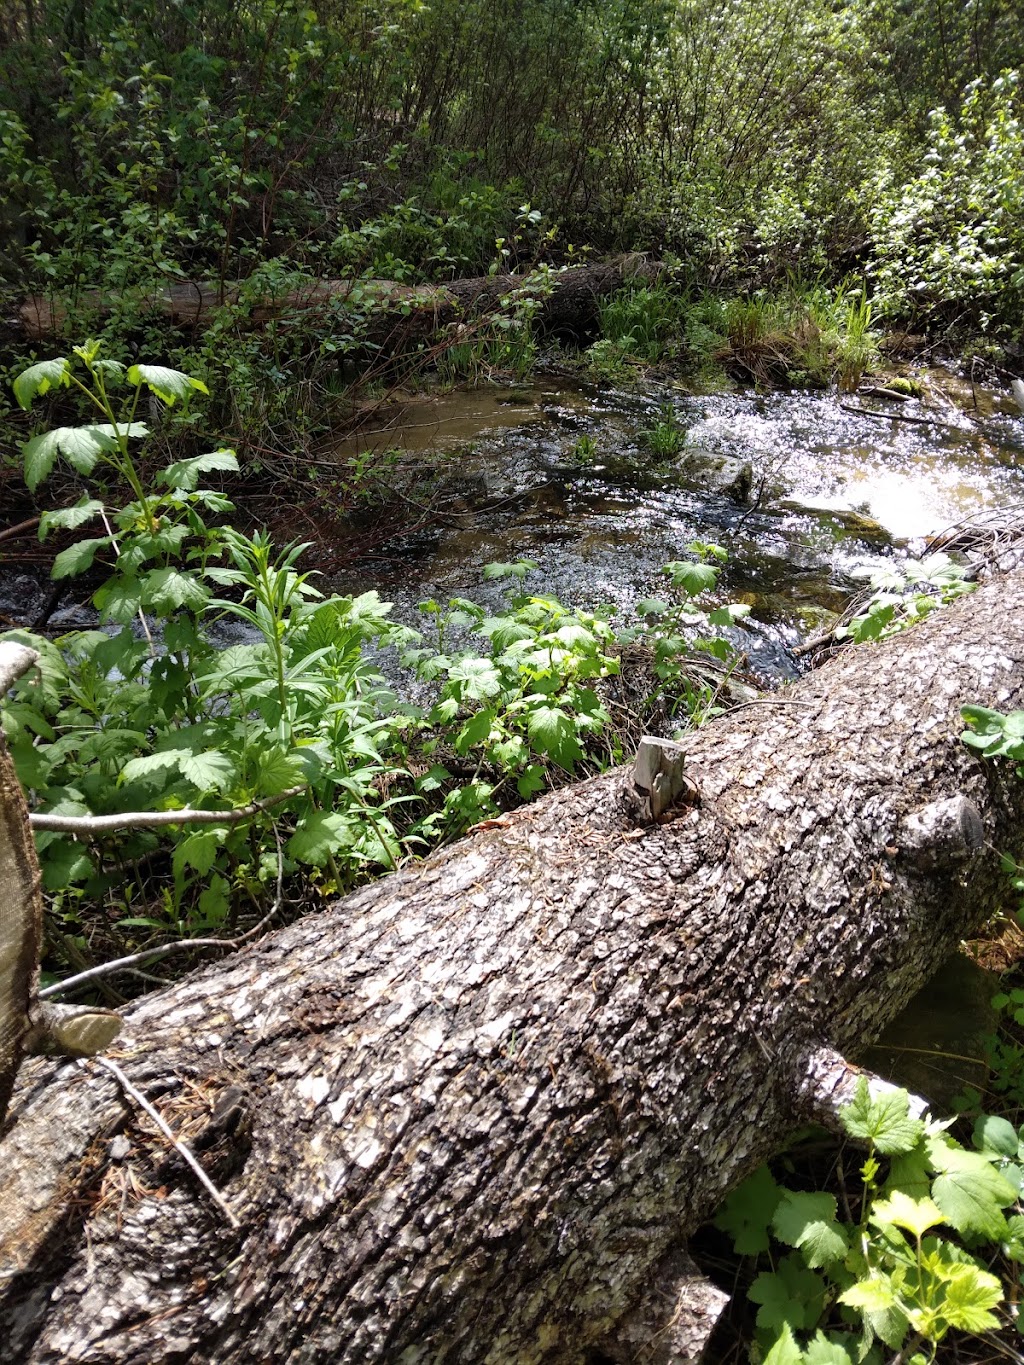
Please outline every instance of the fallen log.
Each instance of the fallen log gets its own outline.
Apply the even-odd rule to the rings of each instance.
[[[600,1360],[681,1362],[695,1358],[722,1298],[694,1273],[684,1238],[808,1114],[829,1121],[852,1079],[846,1059],[873,1038],[951,950],[1000,904],[1004,887],[994,847],[1023,852],[1024,783],[961,745],[959,707],[970,700],[1005,709],[1024,706],[1024,572],[993,581],[903,636],[843,654],[775,699],[743,707],[686,738],[686,781],[660,822],[638,823],[630,773],[622,769],[552,795],[129,1008],[111,1057],[201,1162],[227,1210],[211,1198],[99,1059],[23,1067],[0,1146],[0,1332],[9,1362],[459,1362],[463,1365],[579,1365]]]
[[[264,326],[273,319],[303,318],[323,327],[325,334],[347,310],[370,310],[402,335],[435,333],[450,324],[499,311],[509,299],[520,305],[535,300],[535,322],[545,334],[581,336],[596,327],[598,299],[631,281],[643,282],[655,279],[664,267],[635,254],[617,260],[551,272],[541,271],[523,275],[506,274],[457,280],[445,284],[410,286],[380,279],[310,280],[297,287],[246,302],[244,315],[254,326]],[[186,330],[202,330],[225,305],[237,306],[243,297],[243,286],[173,280],[156,293],[131,299],[132,309],[165,318],[175,327]],[[36,342],[61,332],[70,312],[65,299],[37,294],[26,299],[19,308],[13,325],[25,341]],[[107,315],[128,302],[123,295],[88,289],[76,297],[75,306]],[[378,344],[388,335],[379,325],[375,330]]]

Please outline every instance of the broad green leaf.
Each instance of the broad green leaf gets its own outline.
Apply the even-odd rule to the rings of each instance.
[[[233,450],[221,449],[207,454],[175,462],[162,471],[158,478],[172,488],[190,491],[195,489],[200,475],[214,470],[236,472],[238,468],[237,456]]]
[[[348,816],[342,813],[317,811],[305,818],[287,844],[286,849],[288,856],[302,862],[320,866],[326,864],[332,854],[352,845],[358,836],[358,831]]]
[[[897,1305],[897,1297],[890,1278],[880,1272],[876,1272],[852,1285],[839,1295],[839,1302],[866,1312],[873,1313],[882,1312]]]
[[[175,847],[172,859],[175,874],[180,877],[186,867],[190,867],[202,875],[208,874],[213,868],[223,837],[214,829],[203,829],[186,836],[179,841]]]
[[[13,388],[17,402],[22,409],[28,410],[35,396],[43,395],[52,387],[69,385],[70,361],[66,358],[60,358],[39,362],[31,366],[14,379]]]
[[[803,1359],[804,1365],[855,1365],[855,1353],[841,1342],[827,1338],[823,1332],[818,1331],[805,1348]]]
[[[199,898],[199,908],[207,927],[216,927],[223,923],[230,907],[229,886],[226,880],[218,874],[214,874]]]
[[[756,1319],[758,1327],[780,1331],[787,1323],[795,1330],[808,1330],[816,1326],[823,1310],[825,1298],[825,1283],[820,1275],[804,1266],[796,1255],[790,1254],[781,1260],[775,1273],[763,1272],[756,1277],[748,1293],[749,1298],[760,1305]]]
[[[914,1198],[924,1198],[929,1196],[931,1184],[931,1169],[924,1143],[920,1142],[909,1152],[898,1155],[891,1159],[887,1178],[883,1190],[887,1195],[897,1189]]]
[[[1009,1121],[999,1116],[982,1114],[977,1120],[974,1127],[973,1137],[975,1144],[980,1150],[1015,1159],[1018,1153],[1019,1139],[1017,1131]]]
[[[894,1190],[888,1199],[875,1201],[870,1214],[870,1221],[877,1225],[891,1224],[904,1229],[919,1239],[928,1229],[944,1221],[942,1213],[932,1200],[927,1198],[915,1199],[900,1190]]]
[[[995,1276],[972,1264],[961,1263],[947,1267],[943,1287],[943,1294],[940,1306],[941,1315],[952,1327],[978,1334],[999,1327],[999,1321],[990,1310],[999,1305],[1003,1298],[1002,1286]]]
[[[162,366],[135,364],[127,370],[127,381],[134,385],[144,384],[165,403],[172,405],[178,400],[190,396],[192,392],[197,391],[209,395],[209,390],[204,383],[179,371]]]
[[[836,1220],[836,1199],[829,1194],[794,1192],[786,1189],[772,1219],[772,1227],[781,1241],[800,1249],[807,1264],[813,1268],[818,1268],[844,1259],[849,1249],[846,1234]]]
[[[102,513],[105,505],[96,499],[85,496],[72,507],[43,513],[40,519],[39,539],[43,541],[52,528],[74,529]]]
[[[1014,1214],[1007,1221],[1007,1233],[1004,1238],[1003,1247],[1005,1253],[1011,1261],[1024,1264],[1024,1215]]]
[[[711,565],[686,561],[675,561],[664,566],[663,572],[668,575],[674,587],[679,588],[689,597],[697,597],[703,592],[714,588],[720,571]]]
[[[80,885],[95,873],[94,864],[81,844],[69,838],[61,837],[48,844],[41,859],[43,885],[46,890],[58,891],[72,885]]]
[[[280,747],[262,751],[259,758],[257,783],[260,793],[264,795],[274,795],[296,786],[303,786],[307,781],[305,764],[301,755],[295,752],[284,752]]]
[[[140,731],[113,724],[106,724],[84,738],[78,750],[78,760],[86,765],[99,761],[117,761],[145,746],[147,737]]]
[[[195,575],[168,566],[148,572],[143,581],[142,602],[160,612],[170,612],[183,607],[196,612],[207,603],[209,592]]]
[[[547,754],[561,767],[570,772],[574,763],[583,757],[583,751],[578,742],[574,723],[571,717],[559,707],[543,705],[530,709],[527,714],[527,730],[532,745],[538,753]]]
[[[526,800],[544,790],[547,784],[543,768],[539,765],[532,764],[527,766],[517,780],[516,786],[521,797]]]
[[[768,1230],[783,1194],[782,1188],[777,1184],[766,1165],[763,1165],[727,1196],[714,1220],[714,1225],[732,1238],[735,1253],[744,1256],[757,1255],[769,1249]]]
[[[109,536],[79,541],[58,554],[54,561],[51,577],[55,580],[83,573],[90,568],[97,553],[112,542]]]
[[[129,760],[122,768],[118,776],[118,783],[127,783],[150,777],[155,777],[171,771],[178,771],[184,750],[171,749],[140,756]]]
[[[457,716],[459,708],[458,701],[454,698],[446,698],[436,704],[431,713],[431,719],[442,725],[447,725]]]
[[[117,574],[101,586],[94,595],[93,600],[103,618],[123,623],[130,621],[139,609],[141,604],[141,586],[136,578]]]
[[[782,1327],[781,1331],[764,1358],[764,1365],[802,1365],[803,1353],[797,1343],[790,1326],[787,1321]]]
[[[488,563],[483,569],[483,576],[485,580],[499,579],[509,577],[524,579],[530,571],[535,570],[538,566],[537,561],[527,560],[520,560],[516,562]]]
[[[517,641],[534,638],[535,632],[531,627],[515,620],[513,616],[501,616],[485,619],[478,628],[480,634],[492,640],[496,649],[503,651]]]
[[[183,776],[202,792],[213,791],[223,791],[235,781],[237,774],[236,766],[233,760],[216,749],[197,754],[182,750],[180,761],[180,770]]]
[[[872,1098],[866,1078],[862,1076],[858,1081],[854,1100],[841,1108],[840,1114],[844,1127],[850,1136],[872,1142],[883,1155],[897,1155],[911,1151],[925,1131],[923,1121],[909,1117],[908,1092],[901,1090],[885,1091]]]
[[[117,442],[104,427],[97,426],[60,427],[31,438],[23,446],[26,484],[33,490],[51,470],[59,452],[81,474],[90,474],[101,456],[118,450]]]
[[[458,661],[450,670],[449,679],[458,697],[462,700],[483,700],[497,695],[501,690],[501,682],[500,675],[489,660],[482,658],[466,658]]]
[[[717,627],[728,627],[747,617],[751,610],[749,604],[737,603],[713,609],[708,615],[709,623]]]
[[[513,770],[518,768],[526,761],[529,751],[520,736],[514,736],[507,740],[496,743],[492,748],[491,752],[494,760],[504,768]]]
[[[933,1164],[939,1172],[932,1184],[932,1197],[949,1223],[961,1233],[975,1233],[994,1241],[1001,1241],[1006,1235],[1006,1221],[1001,1209],[1015,1201],[1017,1191],[980,1153],[968,1152],[939,1139],[929,1144],[929,1151]]]
[[[493,709],[484,708],[468,719],[463,726],[456,737],[455,744],[456,750],[460,755],[464,755],[476,745],[487,743],[495,718],[495,713]]]

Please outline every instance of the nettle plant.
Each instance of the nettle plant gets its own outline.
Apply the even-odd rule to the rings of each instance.
[[[736,627],[749,615],[750,607],[742,603],[731,603],[708,609],[702,604],[706,595],[715,591],[728,554],[721,546],[697,540],[684,547],[694,558],[669,562],[662,571],[677,595],[675,601],[651,597],[636,604],[644,625],[620,634],[621,641],[638,639],[652,649],[655,673],[673,713],[684,712],[694,724],[721,712],[717,703],[724,681],[740,657],[733,643],[719,632]],[[724,669],[710,671],[701,667],[701,656],[715,658]]]
[[[867,1147],[859,1194],[851,1192],[842,1218],[830,1193],[793,1191],[778,1185],[765,1165],[729,1196],[714,1223],[730,1235],[740,1256],[767,1256],[771,1264],[757,1273],[747,1295],[756,1305],[755,1357],[771,1365],[878,1365],[894,1351],[910,1365],[928,1365],[949,1332],[983,1333],[999,1327],[1008,1312],[1001,1282],[988,1268],[994,1257],[1024,1263],[1024,1222],[1019,1203],[1024,1175],[1024,1136],[1005,1118],[983,1115],[975,1123],[972,1151],[949,1136],[949,1122],[911,1116],[907,1092],[894,1089],[874,1096],[862,1077],[854,1101],[840,1112],[848,1136]]]

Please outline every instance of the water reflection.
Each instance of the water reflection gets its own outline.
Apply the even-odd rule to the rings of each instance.
[[[730,551],[723,590],[753,607],[754,634],[745,641],[759,668],[778,675],[794,671],[786,647],[841,607],[859,584],[851,570],[898,552],[908,539],[937,533],[967,515],[1024,499],[1024,421],[1008,397],[975,388],[976,407],[968,417],[952,406],[936,411],[915,401],[897,407],[867,396],[850,402],[819,394],[688,396],[661,385],[641,393],[588,390],[560,380],[515,389],[485,388],[417,399],[337,448],[340,462],[392,448],[422,460],[422,480],[436,491],[439,464],[442,491],[436,524],[390,541],[371,565],[332,582],[342,592],[376,586],[407,614],[419,597],[461,594],[497,604],[501,586],[481,583],[481,568],[487,562],[527,557],[541,565],[530,583],[575,605],[612,602],[624,610],[659,587],[659,569],[693,539],[715,540]],[[679,458],[654,460],[640,435],[669,404],[686,436]],[[712,458],[733,471],[749,463],[751,493],[744,502],[729,494]],[[934,386],[957,389],[953,377],[936,373]]]

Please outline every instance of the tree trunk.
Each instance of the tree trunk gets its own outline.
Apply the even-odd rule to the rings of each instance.
[[[807,1115],[829,1118],[851,1078],[842,1057],[872,1040],[949,952],[999,904],[1005,890],[994,847],[1021,852],[1024,783],[961,746],[959,708],[968,699],[1009,710],[1024,705],[1024,572],[993,582],[903,636],[844,653],[776,698],[742,708],[686,738],[686,769],[695,788],[659,824],[636,825],[624,801],[631,774],[616,770],[484,826],[451,849],[379,882],[132,1007],[112,1056],[202,1162],[239,1224],[233,1225],[98,1061],[32,1063],[23,1070],[0,1151],[0,1332],[10,1362],[302,1362],[477,1365],[577,1365],[586,1360],[683,1362],[698,1350],[686,1332],[714,1310],[685,1256],[684,1237]]]
[[[324,333],[329,335],[335,318],[350,305],[363,309],[372,304],[379,320],[373,328],[375,341],[382,346],[392,334],[406,342],[410,336],[432,335],[450,324],[501,310],[503,299],[537,299],[536,321],[544,333],[580,337],[593,331],[597,323],[597,300],[632,280],[650,282],[662,271],[661,264],[633,255],[612,262],[578,267],[550,274],[489,276],[459,280],[442,285],[404,286],[393,281],[360,279],[317,281],[258,301],[247,309],[247,315],[256,326],[273,320],[320,314]],[[221,288],[211,283],[175,281],[143,303],[148,311],[169,318],[175,326],[190,330],[204,327],[224,303],[236,303],[240,292],[237,287]],[[29,297],[19,308],[15,326],[25,341],[36,342],[59,332],[67,319],[67,307],[59,300],[39,295]],[[121,303],[120,295],[94,290],[84,292],[77,303],[108,313]]]

